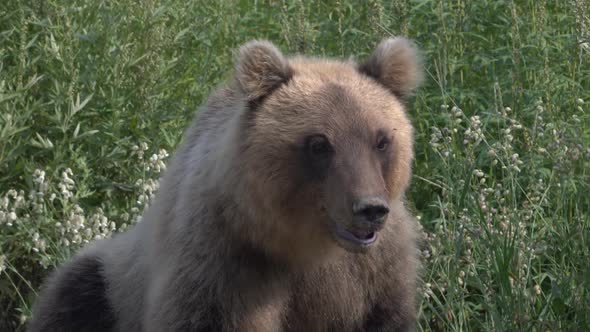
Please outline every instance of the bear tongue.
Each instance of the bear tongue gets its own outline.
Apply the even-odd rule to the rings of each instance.
[[[355,237],[365,240],[370,238],[373,236],[373,232],[367,230],[351,229],[353,230],[349,230]]]

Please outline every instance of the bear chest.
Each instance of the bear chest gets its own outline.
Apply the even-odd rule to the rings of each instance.
[[[287,307],[285,331],[352,331],[361,328],[371,306],[369,297],[370,285],[365,278],[347,269],[333,267],[324,269],[298,277],[293,282]]]

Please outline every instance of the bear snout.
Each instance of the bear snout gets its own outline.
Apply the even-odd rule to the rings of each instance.
[[[383,224],[390,210],[388,202],[382,198],[378,197],[369,197],[357,199],[353,202],[352,207],[353,219],[355,223],[367,224],[378,227]]]

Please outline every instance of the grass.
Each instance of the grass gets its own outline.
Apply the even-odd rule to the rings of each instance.
[[[420,293],[420,331],[503,331],[590,330],[590,10],[589,0],[453,1],[418,0],[382,1],[190,1],[150,0],[139,3],[127,0],[99,1],[22,1],[3,2],[0,6],[0,331],[20,330],[30,315],[30,308],[43,277],[87,241],[108,236],[133,224],[157,188],[157,180],[169,151],[173,151],[187,122],[215,85],[228,77],[236,47],[253,38],[270,38],[284,50],[323,56],[366,56],[382,37],[402,34],[414,39],[425,54],[426,82],[412,102],[411,114],[416,127],[417,158],[409,199],[422,224],[424,273]]]

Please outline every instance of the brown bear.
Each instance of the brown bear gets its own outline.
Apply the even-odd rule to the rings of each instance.
[[[84,249],[49,279],[35,305],[28,331],[412,331],[416,320],[415,295],[418,263],[414,220],[404,207],[403,196],[410,180],[413,151],[413,128],[407,116],[404,100],[419,85],[421,69],[416,51],[409,41],[399,37],[384,40],[364,63],[305,57],[287,58],[268,41],[253,41],[241,46],[233,79],[212,95],[191,125],[164,176],[156,198],[135,228]]]

